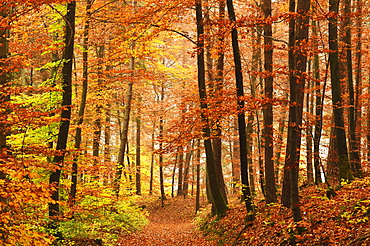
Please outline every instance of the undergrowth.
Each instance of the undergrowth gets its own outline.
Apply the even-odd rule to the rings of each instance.
[[[65,239],[60,241],[59,245],[74,245],[75,241],[102,240],[105,245],[116,245],[119,235],[126,234],[139,230],[148,223],[145,212],[139,208],[132,202],[123,200],[110,204],[110,199],[103,199],[90,196],[86,196],[81,203],[80,208],[80,212],[76,212],[73,217],[73,219],[70,219],[60,222],[59,229]]]
[[[311,187],[304,188],[300,193],[301,197],[302,222],[296,223],[291,219],[291,214],[290,210],[278,204],[274,204],[266,205],[262,200],[257,207],[255,220],[250,224],[245,225],[244,220],[246,215],[245,206],[234,199],[234,203],[229,204],[229,209],[225,217],[217,221],[215,217],[199,216],[197,220],[199,226],[207,238],[214,241],[219,245],[256,245],[260,246],[273,245],[364,245],[370,245],[370,227],[369,223],[370,211],[370,178],[354,180],[351,184],[344,184],[340,190],[336,191],[337,195],[329,199],[326,194],[326,190],[321,188]]]

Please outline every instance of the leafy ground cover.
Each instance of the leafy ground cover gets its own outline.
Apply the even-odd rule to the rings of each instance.
[[[202,222],[201,226],[207,237],[216,241],[221,245],[323,245],[370,245],[370,226],[369,222],[370,212],[370,178],[366,178],[361,180],[356,180],[350,184],[343,184],[343,187],[337,191],[335,196],[330,199],[326,196],[326,189],[313,187],[304,188],[301,192],[301,205],[303,216],[303,220],[296,225],[291,218],[290,211],[279,204],[273,204],[268,206],[263,202],[258,203],[256,218],[252,224],[244,225],[245,211],[244,206],[234,199],[225,218],[218,221],[213,218]]]
[[[301,190],[301,206],[304,219],[296,225],[291,218],[290,210],[278,204],[266,205],[262,199],[257,205],[255,222],[245,225],[244,220],[246,215],[245,208],[237,196],[229,197],[229,209],[226,216],[220,220],[207,216],[211,207],[205,206],[202,212],[195,215],[194,210],[195,198],[191,197],[185,199],[178,197],[167,200],[165,207],[161,207],[160,200],[145,197],[139,202],[148,212],[149,224],[143,230],[130,234],[125,235],[119,239],[118,245],[203,245],[207,246],[216,245],[299,245],[370,245],[370,178],[360,179],[348,184],[343,184],[342,188],[336,191],[336,195],[329,200],[326,188],[308,187]]]

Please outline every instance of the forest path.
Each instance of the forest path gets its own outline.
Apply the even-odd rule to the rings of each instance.
[[[158,245],[167,246],[177,245],[188,246],[198,245],[211,246],[216,244],[208,241],[203,237],[203,233],[197,229],[194,219],[195,215],[195,197],[190,197],[186,199],[182,197],[176,197],[174,198],[170,198],[165,201],[165,206],[162,208],[160,200],[146,204],[149,214],[149,224],[142,230],[132,234],[124,236],[120,239],[118,245],[121,246],[132,246],[137,245],[154,246]]]

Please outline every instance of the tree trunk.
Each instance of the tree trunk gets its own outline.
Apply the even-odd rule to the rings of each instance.
[[[101,132],[102,132],[101,116],[102,106],[100,101],[99,103],[96,107],[96,113],[97,117],[95,121],[94,122],[94,129],[93,136],[94,134],[93,141],[93,155],[95,158],[95,162],[97,162],[97,159],[99,155],[100,145]],[[99,58],[98,73],[98,85],[101,86],[102,82],[101,80],[103,67],[102,69],[102,60],[104,57],[104,51],[105,47],[104,45],[100,45],[97,49],[97,57]],[[98,95],[100,97],[101,97],[100,90],[99,88]]]
[[[158,159],[159,165],[160,184],[161,200],[162,207],[164,207],[164,202],[166,199],[166,197],[164,187],[164,182],[163,163],[163,136],[164,126],[163,111],[160,116],[159,123],[159,141],[160,139],[159,146],[159,161]],[[164,88],[163,81],[161,85],[161,90],[160,101],[163,102],[164,100]]]
[[[320,84],[320,73],[319,58],[317,48],[318,45],[317,40],[318,33],[316,20],[312,20],[312,30],[314,38],[313,41],[314,55],[313,68],[313,72],[316,82],[315,86],[316,86],[315,94],[316,93],[315,121],[314,134],[314,147],[313,145],[314,151],[314,178],[316,186],[322,182],[320,168],[320,144],[322,128],[323,108],[323,101],[325,93],[326,85],[326,76],[325,79],[323,88],[321,93]]]
[[[180,146],[178,149],[178,161],[179,165],[178,178],[178,185],[177,196],[179,196],[183,195],[183,175],[184,157],[183,153],[184,151],[183,146]]]
[[[200,188],[201,190],[200,183],[200,159],[201,153],[200,144],[200,140],[197,140],[197,147],[196,164],[196,203],[195,208],[196,214],[200,209]]]
[[[313,141],[312,134],[312,124],[311,120],[310,120],[313,113],[313,95],[311,95],[311,92],[313,81],[308,81],[308,86],[307,84],[308,91],[306,94],[306,111],[307,115],[306,122],[307,120],[306,135],[306,164],[307,168],[306,169],[306,173],[307,177],[306,184],[310,186],[314,183],[314,178],[313,165],[312,161],[313,159],[312,146],[313,148],[312,141]]]
[[[188,190],[189,176],[189,171],[191,160],[193,153],[194,142],[188,145],[188,148],[185,157],[184,173],[183,188],[183,192],[184,198],[186,198],[188,194]]]
[[[277,201],[276,191],[275,172],[274,167],[273,152],[273,104],[272,106],[273,98],[273,53],[272,30],[272,23],[265,23],[264,28],[264,68],[266,73],[265,80],[265,97],[266,103],[263,110],[264,122],[264,134],[265,166],[266,195],[266,203],[273,203]],[[271,0],[264,0],[263,3],[264,16],[266,20],[271,20]]]
[[[1,118],[0,125],[0,155],[1,159],[6,159],[8,154],[7,147],[7,137],[9,134],[9,130],[5,120],[9,112],[8,107],[6,104],[10,99],[10,95],[3,93],[3,89],[8,85],[8,78],[9,74],[5,72],[5,69],[0,71],[0,84],[1,88],[0,99],[0,107],[3,109],[5,108],[6,110],[2,110],[0,117]],[[8,41],[9,31],[7,28],[0,26],[0,67],[4,68],[4,67],[8,66],[3,61],[8,58]],[[4,222],[0,222],[0,241],[7,243],[7,234],[6,230],[4,226]],[[0,204],[2,204],[0,211],[0,215],[6,212],[6,209],[8,200],[4,197],[0,196]],[[7,9],[0,9],[0,16],[4,19],[8,17]],[[4,181],[4,179],[6,183],[6,173],[0,170],[0,180]],[[2,22],[6,23],[7,26],[7,22]]]
[[[346,58],[346,62],[347,78],[349,94],[349,149],[351,170],[354,177],[362,177],[362,173],[361,162],[359,152],[359,148],[357,138],[356,129],[355,114],[357,109],[355,107],[355,102],[353,74],[352,63],[352,56],[351,33],[351,0],[344,0],[344,37]]]
[[[83,83],[82,87],[81,100],[78,113],[78,118],[75,136],[75,146],[76,151],[80,152],[82,135],[82,125],[85,111],[87,95],[88,85],[88,45],[90,26],[90,21],[91,15],[90,11],[91,7],[91,0],[87,0],[86,11],[87,18],[85,23],[83,35],[83,46],[82,44],[83,52],[82,67],[83,75]],[[69,200],[70,206],[76,205],[75,204],[76,195],[77,189],[78,165],[78,155],[73,160],[72,169],[72,173],[70,193],[70,202]],[[72,210],[72,217],[73,215],[73,208]]]
[[[176,155],[173,169],[172,178],[171,193],[171,197],[174,197],[175,189],[175,180],[176,172],[177,164],[179,157],[177,153]]]
[[[245,201],[247,212],[247,216],[246,220],[251,222],[254,218],[254,207],[252,201],[252,196],[249,183],[248,171],[247,156],[248,156],[246,142],[246,135],[245,108],[245,104],[242,98],[244,95],[243,80],[241,60],[239,45],[238,40],[238,33],[236,27],[236,18],[233,4],[232,0],[227,0],[227,6],[228,10],[229,18],[232,24],[232,43],[234,60],[235,70],[235,76],[237,93],[238,103],[238,108],[240,111],[238,114],[238,125],[240,148],[240,162],[241,170],[242,184],[243,200]]]
[[[202,4],[201,0],[196,0],[196,11],[197,33],[197,42],[198,52],[197,56],[198,74],[198,83],[200,102],[201,112],[202,128],[204,140],[204,144],[206,153],[206,166],[207,174],[210,184],[210,189],[212,196],[216,213],[218,217],[222,217],[225,215],[227,208],[226,202],[223,197],[221,190],[221,187],[218,180],[215,167],[214,155],[210,138],[211,134],[209,126],[209,121],[204,111],[208,109],[208,105],[205,101],[206,97],[205,70],[204,53],[204,45],[203,41],[204,29],[202,11]]]
[[[283,190],[283,205],[287,206],[287,198],[284,194],[290,193],[290,200],[289,205],[292,209],[294,222],[297,222],[301,220],[301,215],[299,202],[298,183],[298,176],[300,155],[303,107],[306,66],[307,66],[307,55],[304,47],[308,39],[308,30],[309,18],[308,14],[310,7],[310,0],[298,0],[297,5],[297,11],[298,15],[295,21],[293,17],[290,23],[289,42],[289,66],[290,72],[289,76],[290,80],[290,98],[289,115],[287,149],[285,164]],[[290,0],[289,5],[289,9],[291,13],[295,12],[295,0]],[[289,185],[285,182],[288,181]]]
[[[61,115],[61,122],[58,135],[56,150],[61,151],[55,156],[53,161],[56,165],[56,169],[50,174],[49,181],[50,185],[55,187],[51,194],[53,202],[49,203],[49,216],[52,221],[51,229],[57,229],[57,217],[60,211],[59,204],[59,190],[61,170],[63,168],[64,156],[67,144],[71,115],[72,93],[72,68],[74,48],[75,22],[76,1],[73,1],[67,4],[67,13],[65,17],[66,24],[65,39],[66,46],[63,59],[65,60],[62,70],[62,74],[63,78],[62,87],[64,89],[62,99],[62,105],[63,109]],[[61,236],[57,231],[56,236]]]
[[[126,104],[124,114],[123,124],[121,138],[117,168],[116,176],[116,180],[115,191],[118,198],[119,195],[120,187],[120,183],[122,175],[124,164],[124,157],[128,140],[128,134],[130,118],[131,107],[133,90],[133,82],[130,80],[128,84],[126,99]],[[134,73],[135,60],[134,57],[130,57],[130,70]],[[132,76],[134,76],[133,73]]]
[[[362,0],[356,0],[356,7],[358,15],[356,19],[357,19],[356,28],[357,33],[356,54],[356,68],[355,77],[356,85],[355,92],[356,90],[355,101],[355,107],[356,111],[355,113],[356,133],[362,133],[362,89],[363,85],[362,80],[362,28],[363,17],[362,4]],[[357,146],[359,147],[358,151],[360,156],[361,161],[361,149],[362,147],[361,142],[362,134],[357,134]]]
[[[153,194],[153,190],[154,172],[154,163],[155,157],[154,153],[155,137],[155,130],[156,126],[154,123],[153,126],[151,141],[151,156],[150,173],[150,179],[149,190],[149,194],[151,195]]]
[[[331,78],[332,88],[332,97],[334,118],[335,128],[335,132],[337,144],[338,161],[339,175],[339,180],[352,180],[353,178],[351,172],[349,160],[348,156],[347,143],[344,125],[343,114],[343,101],[341,96],[342,92],[340,86],[339,71],[338,44],[338,39],[337,22],[339,7],[339,0],[329,0],[329,11],[335,14],[329,17],[329,47],[330,51],[329,56]]]
[[[138,115],[136,121],[136,170],[135,174],[136,186],[136,193],[137,195],[141,195],[141,145],[141,118],[140,114],[141,114],[140,110],[140,106],[139,104],[138,111]]]

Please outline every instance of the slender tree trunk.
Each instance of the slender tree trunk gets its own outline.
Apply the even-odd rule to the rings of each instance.
[[[307,169],[306,167],[307,174],[306,172],[307,178],[307,185],[311,186],[314,182],[313,161],[312,163],[313,158],[313,154],[312,149],[313,145],[312,144],[313,139],[312,134],[312,123],[310,119],[311,119],[313,111],[313,103],[312,98],[313,100],[313,95],[311,95],[311,92],[313,81],[308,81],[308,91],[306,94],[306,111],[307,115],[306,140],[306,161]]]
[[[188,151],[185,156],[185,160],[184,177],[184,198],[186,198],[188,194],[189,182],[189,172],[190,168],[191,158],[193,154],[193,150],[192,149]],[[194,146],[190,147],[193,148],[193,147]]]
[[[261,191],[264,197],[266,197],[265,184],[264,172],[262,147],[261,134],[261,129],[260,125],[259,114],[258,110],[255,110],[256,114],[257,132],[257,140],[256,138],[258,149],[258,159],[259,177],[259,181],[261,189]]]
[[[151,195],[153,194],[153,190],[154,172],[154,163],[155,159],[154,150],[155,138],[154,140],[155,134],[156,124],[153,124],[153,127],[151,141],[151,156],[150,173],[150,179],[149,190],[149,194]]]
[[[1,88],[0,99],[0,107],[3,109],[5,108],[6,110],[2,110],[0,116],[1,119],[0,124],[0,159],[6,159],[8,154],[7,147],[7,137],[9,134],[9,130],[5,120],[9,112],[8,107],[6,104],[10,99],[10,95],[3,92],[2,88],[5,88],[8,84],[8,78],[9,74],[5,73],[5,69],[0,71],[0,84]],[[8,58],[8,45],[9,31],[7,28],[0,26],[0,67],[4,68],[7,66],[3,61]],[[4,222],[0,222],[0,239],[5,245],[7,241],[7,234],[6,230],[4,226]],[[0,196],[0,204],[3,204],[0,208],[0,216],[7,211],[6,206],[8,199],[4,197]],[[1,8],[0,13],[1,18],[4,19],[8,17],[8,13],[6,9]],[[0,180],[5,181],[7,180],[6,175],[7,174],[0,170]],[[8,22],[2,22],[7,23]]]
[[[163,136],[164,126],[163,111],[160,116],[159,123],[159,141],[160,139],[159,146],[159,161],[158,159],[159,165],[160,184],[161,198],[161,202],[163,208],[165,206],[164,202],[166,199],[166,197],[164,187],[164,182],[163,163]],[[164,88],[163,81],[161,85],[161,90],[160,101],[163,102],[164,100]]]
[[[196,0],[196,11],[197,33],[197,40],[198,52],[197,56],[198,74],[198,84],[200,101],[201,113],[201,118],[203,126],[204,145],[206,152],[206,166],[207,174],[210,184],[210,189],[212,196],[216,213],[218,217],[222,217],[225,215],[227,208],[226,202],[223,197],[220,184],[219,184],[216,172],[215,165],[214,157],[211,140],[209,139],[211,135],[209,125],[209,121],[204,111],[208,109],[208,105],[205,101],[207,94],[206,95],[205,74],[204,49],[203,37],[204,33],[204,29],[202,11],[202,4],[201,0]]]
[[[305,77],[307,61],[306,51],[304,51],[305,46],[308,39],[308,30],[309,18],[308,14],[310,7],[310,0],[298,0],[297,5],[297,13],[299,14],[296,18],[296,20],[292,19],[290,23],[289,42],[289,47],[290,91],[289,121],[288,128],[288,136],[287,151],[285,163],[283,190],[283,205],[287,206],[289,202],[289,205],[292,209],[294,222],[297,222],[301,220],[301,215],[299,202],[298,185],[298,175],[300,154],[302,123],[303,103],[304,95]],[[295,13],[295,0],[290,0],[290,12]],[[287,198],[285,195],[290,192],[290,201],[287,203]],[[286,191],[289,186],[289,191]]]
[[[314,44],[313,46],[314,50],[313,72],[316,83],[315,82],[316,90],[315,89],[316,97],[315,117],[314,140],[314,147],[313,145],[314,151],[314,178],[316,186],[322,182],[320,168],[320,144],[322,128],[323,106],[326,84],[326,77],[325,79],[323,88],[321,93],[320,73],[319,58],[317,48],[318,44],[317,43],[317,39],[318,34],[317,27],[317,21],[313,19],[312,24],[312,30],[314,38],[313,40]]]
[[[273,111],[272,107],[273,93],[273,53],[272,30],[272,24],[268,22],[264,26],[264,69],[267,74],[265,77],[265,97],[266,103],[263,110],[264,122],[264,135],[265,163],[265,169],[266,191],[266,203],[272,203],[276,202],[277,198],[276,193],[276,185],[274,173],[273,146]],[[264,16],[266,20],[271,20],[271,0],[264,0],[263,4]]]
[[[141,117],[140,106],[139,104],[138,115],[136,121],[136,170],[135,174],[136,186],[136,193],[137,195],[141,195],[141,145]]]
[[[344,36],[346,59],[347,78],[349,94],[349,140],[350,160],[351,170],[354,177],[362,177],[362,173],[361,162],[359,152],[359,148],[357,138],[356,130],[355,113],[356,113],[355,102],[353,74],[352,61],[352,56],[351,33],[351,0],[344,0]]]
[[[357,146],[359,147],[358,151],[360,156],[361,161],[361,152],[362,144],[361,146],[362,130],[362,85],[363,87],[362,78],[362,28],[363,17],[362,4],[362,0],[356,0],[356,7],[358,15],[356,18],[357,22],[356,23],[357,41],[356,46],[356,68],[355,77],[356,85],[355,92],[356,90],[355,101],[355,110],[356,108],[355,116],[356,132],[361,134],[357,134]]]
[[[196,164],[196,203],[195,207],[196,213],[200,210],[200,188],[201,190],[200,183],[200,159],[201,153],[200,144],[200,140],[197,140],[197,147]]]
[[[124,158],[126,145],[128,145],[128,134],[130,118],[131,106],[132,102],[133,88],[133,79],[135,75],[135,60],[134,56],[130,56],[130,63],[129,68],[131,72],[131,77],[133,78],[129,80],[128,85],[126,97],[126,105],[124,115],[124,120],[123,125],[120,145],[119,152],[117,167],[115,186],[115,190],[117,197],[119,196],[120,188],[120,183],[122,175],[122,173],[124,165]],[[133,10],[135,9],[137,2],[132,0],[132,4]],[[135,45],[135,43],[131,43],[131,49],[133,52]]]
[[[124,164],[124,157],[128,140],[128,134],[130,118],[131,107],[133,90],[133,81],[129,81],[127,91],[126,100],[126,104],[124,114],[123,124],[119,152],[118,162],[116,176],[116,184],[115,191],[118,198],[119,195],[120,187],[120,183],[122,175]],[[134,73],[135,60],[133,56],[130,59],[130,70]]]
[[[82,131],[82,127],[83,119],[85,111],[87,95],[88,85],[88,45],[90,26],[90,21],[91,15],[90,11],[91,7],[91,0],[87,0],[86,11],[87,17],[84,28],[83,39],[83,47],[82,45],[83,51],[82,67],[83,73],[83,83],[82,87],[81,100],[78,113],[78,118],[76,131],[75,136],[75,149],[79,152],[81,147]],[[76,156],[73,161],[72,168],[72,175],[70,191],[70,206],[76,205],[75,204],[77,188],[78,166],[78,156]],[[73,210],[72,215],[73,217]]]
[[[179,157],[178,154],[176,154],[175,161],[173,169],[172,178],[171,193],[171,197],[174,197],[175,191],[174,192],[175,188],[175,180],[177,165]]]
[[[245,108],[245,104],[242,98],[244,95],[243,80],[241,60],[239,45],[238,40],[238,33],[236,27],[236,18],[233,4],[232,0],[227,0],[227,6],[228,10],[229,18],[232,23],[232,41],[233,51],[235,70],[235,76],[237,92],[238,102],[238,106],[240,111],[238,115],[238,124],[240,147],[240,158],[241,172],[242,182],[243,200],[245,201],[247,212],[247,216],[246,220],[251,222],[254,218],[254,207],[252,203],[252,196],[249,183],[248,171],[247,156],[248,156],[246,142],[246,129],[245,114],[244,112]]]
[[[50,174],[49,181],[50,185],[55,187],[51,194],[53,202],[49,203],[49,216],[54,224],[50,225],[52,229],[57,229],[56,221],[60,211],[59,202],[59,190],[61,170],[63,168],[64,156],[67,144],[71,115],[72,93],[72,67],[74,48],[75,22],[76,1],[73,1],[67,4],[67,13],[65,17],[66,23],[65,40],[66,44],[64,53],[64,57],[65,62],[62,69],[63,79],[62,86],[63,90],[62,105],[63,109],[61,115],[61,122],[58,135],[56,150],[61,151],[55,156],[53,161],[56,165],[56,169]],[[59,237],[61,236],[57,231],[56,235]]]
[[[189,171],[191,160],[193,153],[194,142],[188,145],[188,149],[185,156],[184,174],[183,187],[183,192],[184,198],[186,198],[188,194],[188,190],[189,176]]]
[[[178,161],[179,165],[178,176],[178,185],[177,196],[182,196],[183,194],[183,176],[184,160],[184,156],[183,154],[184,150],[182,146],[181,145],[178,149]]]
[[[343,114],[343,101],[341,95],[342,92],[340,87],[339,70],[338,45],[338,39],[337,22],[339,7],[339,0],[329,0],[329,9],[333,14],[329,19],[329,47],[330,51],[329,56],[331,78],[332,88],[332,94],[333,108],[335,128],[335,132],[337,144],[338,161],[339,173],[339,180],[343,179],[346,180],[352,180],[353,178],[351,172],[349,160],[348,156],[347,143],[344,125]]]
[[[260,46],[261,42],[261,35],[260,35],[262,28],[261,26],[257,26],[257,31],[252,33],[252,42],[253,46],[252,55],[252,65],[251,69],[253,73],[250,80],[250,90],[252,98],[256,98],[257,78],[255,74],[259,73],[259,65],[260,65],[259,61],[261,57],[261,50]],[[246,143],[248,151],[247,162],[249,169],[249,179],[251,189],[251,193],[254,194],[256,190],[254,179],[253,156],[253,131],[254,131],[253,127],[255,115],[256,114],[257,116],[258,110],[257,108],[254,113],[252,112],[248,115],[246,132],[247,136]]]
[[[224,197],[224,200],[227,202],[226,188],[224,179],[222,163],[222,125],[221,127],[222,119],[222,115],[218,115],[214,123],[214,128],[213,133],[214,137],[213,142],[213,146],[215,162],[216,173],[218,174],[218,179],[221,187],[221,191]],[[224,35],[219,35],[217,42],[218,50],[218,54],[216,62],[216,76],[210,76],[213,92],[213,96],[217,98],[216,102],[214,106],[217,108],[222,107],[222,100],[218,99],[222,96],[223,83],[224,77],[224,52],[223,48],[224,42]],[[219,7],[219,31],[221,34],[224,29],[223,22],[225,18],[225,2],[220,0]],[[213,69],[211,65],[208,70]],[[211,56],[210,52],[206,52]],[[212,63],[207,62],[208,65]],[[211,60],[209,57],[207,60]]]
[[[102,129],[101,116],[102,109],[102,105],[100,102],[96,107],[96,113],[97,117],[95,121],[94,122],[94,129],[93,136],[94,134],[93,141],[93,155],[95,158],[96,163],[99,155],[100,145],[100,141]],[[99,59],[98,72],[98,85],[101,86],[102,82],[102,69],[103,71],[102,64],[102,60],[104,57],[104,51],[105,47],[104,45],[100,45],[97,49],[97,56],[100,60]],[[100,90],[102,89],[98,88],[98,96],[100,97],[101,95]]]

